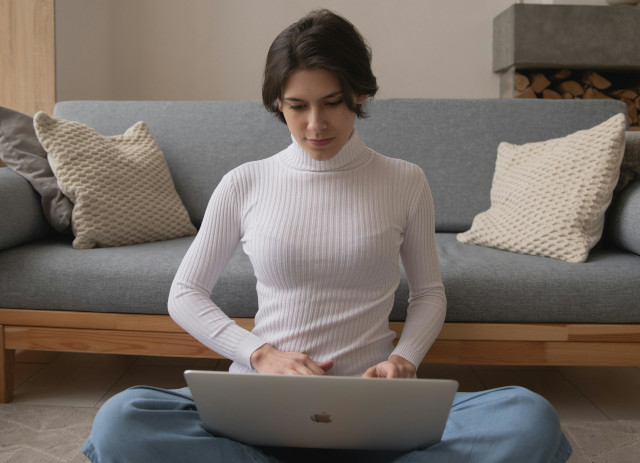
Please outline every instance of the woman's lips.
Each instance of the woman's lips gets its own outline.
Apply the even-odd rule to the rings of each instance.
[[[308,142],[312,145],[316,147],[320,147],[325,146],[331,143],[334,139],[335,138],[326,138],[322,139],[307,139]]]

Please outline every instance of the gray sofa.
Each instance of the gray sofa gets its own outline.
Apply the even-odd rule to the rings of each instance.
[[[546,140],[595,126],[626,107],[617,101],[453,100],[389,99],[370,103],[370,118],[356,122],[360,136],[367,145],[386,156],[402,158],[421,165],[429,180],[435,202],[437,243],[448,303],[446,325],[424,362],[473,364],[640,365],[640,252],[637,232],[640,213],[640,181],[633,182],[616,196],[609,210],[604,236],[585,263],[578,264],[459,243],[455,234],[469,229],[475,215],[487,209],[499,141],[518,143]],[[38,197],[27,181],[7,168],[0,168],[0,346],[1,401],[12,398],[14,350],[27,349],[200,357],[217,357],[176,326],[167,315],[167,298],[171,281],[193,237],[121,247],[75,250],[70,237],[54,232],[44,219]],[[57,103],[54,114],[61,118],[84,122],[105,135],[121,134],[138,120],[146,121],[164,154],[177,188],[194,224],[198,227],[211,193],[225,172],[245,162],[274,154],[291,143],[287,128],[253,101],[148,102],[79,101]],[[255,281],[248,258],[238,249],[211,297],[241,325],[250,328],[257,308]],[[407,305],[408,287],[403,278],[390,319],[392,328],[400,333]]]

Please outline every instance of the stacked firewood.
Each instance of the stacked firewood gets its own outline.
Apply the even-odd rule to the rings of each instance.
[[[608,74],[591,71],[561,69],[563,70],[535,71],[513,71],[513,89],[506,96],[518,98],[573,99],[617,99],[622,101],[627,105],[630,130],[640,130],[639,112],[640,108],[640,79],[637,74],[633,76],[628,74],[614,73]]]

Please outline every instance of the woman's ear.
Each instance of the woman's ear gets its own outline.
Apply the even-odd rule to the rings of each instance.
[[[360,95],[356,97],[355,101],[356,105],[360,105],[364,104],[368,96],[366,95]]]
[[[278,111],[283,112],[282,103],[279,97],[277,100],[277,105]]]

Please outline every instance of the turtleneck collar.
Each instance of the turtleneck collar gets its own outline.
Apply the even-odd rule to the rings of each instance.
[[[343,171],[359,167],[368,162],[372,155],[370,151],[359,138],[355,127],[350,138],[340,151],[330,159],[322,161],[315,160],[305,152],[292,136],[293,143],[289,147],[278,154],[277,157],[283,164],[290,168],[303,171],[317,172]]]

